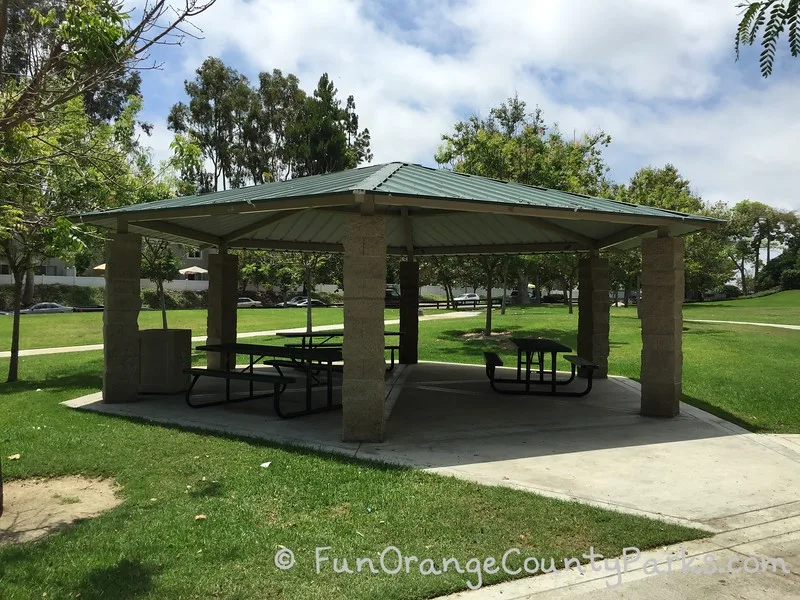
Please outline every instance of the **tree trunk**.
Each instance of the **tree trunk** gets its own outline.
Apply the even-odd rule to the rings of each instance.
[[[307,322],[306,324],[307,332],[311,333],[312,329],[312,272],[309,268],[306,275],[307,297],[307,313],[306,318]]]
[[[746,271],[745,262],[743,258],[741,264],[737,265],[738,269],[740,272],[741,283],[741,287],[743,295],[747,295]]]
[[[492,292],[493,282],[491,278],[488,279],[487,294],[487,303],[484,336],[491,336],[492,330]]]
[[[12,336],[10,353],[9,368],[7,382],[18,382],[19,352],[20,322],[20,313],[23,289],[25,270],[14,269],[13,273],[14,277],[13,292],[13,313]]]
[[[574,311],[573,306],[573,286],[569,284],[568,296],[567,294],[569,308],[568,309],[568,314],[572,315]]]
[[[765,265],[768,265],[770,261],[771,247],[771,237],[768,235],[766,239],[766,261]]]
[[[33,268],[28,268],[25,273],[25,285],[22,300],[22,305],[27,306],[34,303],[35,281],[35,272]]]
[[[165,297],[165,293],[163,283],[157,284],[157,290],[159,295],[161,307],[162,315],[162,324],[164,330],[168,329],[167,318]]]
[[[522,269],[518,273],[517,283],[518,303],[522,306],[527,306],[531,303],[530,298],[528,292],[528,283],[526,274]]]
[[[626,284],[623,289],[623,304],[626,308],[629,307],[629,302],[630,290]]]
[[[642,318],[642,295],[641,276],[637,274],[636,290],[637,288],[637,300],[636,304],[637,312],[637,318],[640,319]]]
[[[451,287],[448,283],[444,284],[446,295],[447,305],[447,309],[455,308],[453,301],[453,295]]]
[[[537,269],[535,288],[535,293],[536,297],[535,304],[541,305],[542,301],[541,294],[540,275]]]

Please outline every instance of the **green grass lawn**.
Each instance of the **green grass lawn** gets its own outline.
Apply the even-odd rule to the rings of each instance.
[[[4,455],[21,453],[21,459],[4,463],[6,479],[74,474],[115,477],[126,502],[110,512],[33,543],[0,548],[0,596],[6,599],[53,598],[134,598],[407,599],[428,598],[466,588],[466,576],[454,572],[438,577],[411,574],[342,575],[327,569],[316,575],[313,566],[314,548],[330,545],[330,557],[376,557],[389,544],[420,558],[456,557],[464,565],[469,557],[501,556],[508,548],[517,547],[526,555],[557,558],[580,556],[591,546],[604,555],[618,555],[624,546],[653,547],[704,535],[694,530],[509,489],[489,487],[415,471],[237,439],[202,434],[67,409],[58,402],[99,389],[102,357],[98,351],[86,353],[23,358],[21,372],[24,382],[0,385],[0,449]],[[281,545],[294,550],[298,563],[292,571],[278,571],[272,560]],[[510,576],[499,574],[484,579],[490,584]],[[267,470],[258,466],[267,460],[273,463]],[[195,521],[196,514],[206,514],[207,520]]]
[[[74,313],[66,314],[21,315],[20,338],[20,348],[26,349],[95,344],[102,343],[102,313]],[[306,324],[306,311],[301,309],[239,309],[237,315],[239,333],[300,327]],[[205,309],[168,311],[168,325],[172,328],[187,328],[192,330],[194,336],[205,335],[207,313]],[[334,307],[326,308],[313,308],[313,321],[315,325],[331,325],[343,322],[342,309]],[[144,329],[161,328],[161,313],[157,311],[144,311],[139,314],[139,328]],[[0,317],[0,350],[10,350],[12,320],[10,316]],[[386,319],[396,319],[400,313],[397,309],[386,309]]]
[[[719,302],[685,304],[683,314],[686,319],[699,319],[722,320],[800,325],[800,290],[792,290],[755,298],[744,298]]]

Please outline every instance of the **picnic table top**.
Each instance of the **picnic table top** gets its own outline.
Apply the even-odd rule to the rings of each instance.
[[[342,360],[342,349],[327,347],[304,348],[295,346],[243,343],[237,343],[211,344],[195,347],[198,351],[219,352],[230,354],[249,354],[294,359],[317,360],[325,362]]]
[[[572,352],[571,348],[557,341],[544,338],[527,338],[512,337],[511,340],[520,350],[527,352]]]
[[[344,330],[321,330],[309,332],[290,331],[278,332],[276,334],[277,336],[290,338],[311,337],[340,337],[345,335]],[[400,336],[402,332],[396,331],[384,331],[384,335],[393,336]]]

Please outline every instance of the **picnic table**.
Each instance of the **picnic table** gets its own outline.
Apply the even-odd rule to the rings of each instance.
[[[275,335],[286,338],[294,338],[302,340],[299,344],[288,343],[286,347],[315,348],[327,347],[330,348],[342,348],[342,341],[333,342],[334,338],[343,338],[345,332],[341,329],[335,330],[301,331],[289,331],[277,332]],[[390,366],[388,370],[392,370],[394,366],[395,356],[395,351],[399,351],[399,344],[390,344],[385,346],[385,349],[390,351]],[[392,337],[390,336],[400,337],[402,332],[396,331],[384,331],[384,336]]]
[[[591,389],[593,371],[599,367],[588,360],[564,353],[572,352],[571,348],[555,340],[529,337],[523,338],[510,338],[517,350],[516,379],[500,378],[495,376],[496,368],[504,364],[496,352],[484,352],[488,377],[492,388],[499,393],[512,394],[532,394],[531,385],[549,385],[549,391],[536,391],[535,395],[562,396],[573,397],[587,395]],[[557,386],[569,385],[576,377],[578,367],[587,371],[587,388],[581,392],[572,392],[558,391]],[[571,373],[569,378],[560,380],[557,376],[556,366],[559,352],[564,354],[564,358],[571,364]],[[524,385],[524,389],[509,389],[496,387],[496,383]],[[535,357],[538,368],[538,379],[532,380],[531,373]],[[550,367],[545,378],[545,354],[551,357]],[[523,363],[525,367],[524,380],[522,374]]]
[[[273,397],[275,412],[280,418],[289,418],[342,408],[340,404],[333,404],[333,363],[342,359],[341,350],[336,348],[305,348],[276,345],[239,343],[213,344],[198,346],[198,351],[215,352],[225,355],[225,369],[220,371],[205,369],[189,369],[193,379],[186,395],[186,402],[194,408],[216,405],[263,397]],[[280,408],[280,394],[284,391],[287,384],[296,381],[282,372],[282,367],[289,367],[304,371],[306,380],[306,409],[287,413]],[[198,405],[191,402],[190,396],[192,389],[199,378],[205,376],[218,377],[226,380],[226,399]],[[230,393],[230,380],[249,380],[249,397],[232,399]],[[325,407],[312,408],[312,392],[316,382],[326,384],[327,395]],[[260,381],[274,383],[273,393],[254,395],[254,382]],[[261,361],[276,368],[277,374],[254,372],[254,366]],[[236,355],[246,355],[250,357],[247,366],[239,370],[235,369]],[[314,374],[323,370],[327,372],[327,380],[321,382]],[[233,356],[234,365],[230,364]]]

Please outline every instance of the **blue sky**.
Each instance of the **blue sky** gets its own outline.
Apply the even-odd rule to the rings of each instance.
[[[165,127],[169,106],[184,98],[183,83],[207,56],[218,56],[255,81],[259,72],[276,68],[297,74],[304,88],[311,90],[322,72],[329,72],[343,97],[354,94],[362,124],[371,130],[375,162],[403,160],[431,165],[440,138],[458,119],[483,114],[516,92],[532,108],[540,106],[548,123],[557,122],[564,132],[605,130],[613,139],[605,155],[615,181],[626,181],[640,166],[674,163],[705,200],[735,202],[746,197],[786,208],[800,209],[796,147],[800,132],[796,111],[800,88],[800,59],[791,59],[783,48],[773,76],[764,82],[758,71],[757,50],[748,48],[739,62],[734,62],[733,43],[738,0],[673,0],[667,4],[650,0],[560,0],[448,1],[334,0],[220,0],[196,20],[203,39],[187,40],[183,47],[160,49],[155,57],[163,63],[163,70],[144,72],[145,118],[156,125],[150,144],[157,159],[166,157],[171,134]]]

